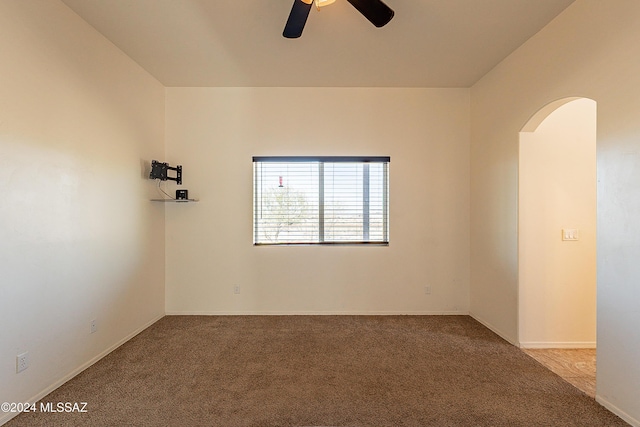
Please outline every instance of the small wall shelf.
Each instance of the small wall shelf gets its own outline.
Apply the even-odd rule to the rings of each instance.
[[[151,199],[151,201],[155,202],[174,203],[184,203],[195,202],[199,202],[199,200],[197,199]]]

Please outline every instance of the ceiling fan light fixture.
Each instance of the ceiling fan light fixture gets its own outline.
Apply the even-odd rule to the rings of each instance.
[[[320,10],[320,8],[331,4],[335,2],[335,0],[314,0],[316,8],[319,10]]]
[[[299,38],[302,34],[306,22],[313,3],[315,3],[317,9],[332,4],[336,0],[293,0],[292,8],[284,28],[283,35],[286,38]],[[387,6],[382,0],[346,0],[353,6],[368,20],[376,27],[382,27],[388,23],[394,16],[394,11]]]

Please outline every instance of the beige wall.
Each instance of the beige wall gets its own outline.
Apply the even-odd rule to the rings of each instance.
[[[589,97],[598,103],[597,138],[597,287],[597,339],[598,343],[597,400],[630,422],[640,426],[640,363],[640,313],[638,309],[640,274],[640,224],[637,220],[640,203],[638,185],[640,178],[640,72],[640,2],[633,0],[618,0],[607,2],[596,0],[579,0],[477,83],[471,90],[471,313],[513,342],[517,342],[517,211],[518,133],[533,114],[545,105],[557,99],[574,96]]]
[[[570,96],[585,96],[598,102],[597,160],[598,174],[598,400],[633,424],[640,425],[640,364],[640,313],[637,308],[640,277],[639,169],[640,153],[640,3],[635,0],[580,0],[470,89],[166,89],[166,93],[160,85],[58,1],[34,2],[0,1],[0,149],[0,233],[1,293],[0,304],[0,402],[34,399],[163,314],[164,310],[176,313],[435,313],[468,311],[512,342],[517,342],[517,257],[518,133],[533,114],[549,102]],[[391,245],[387,247],[312,247],[254,248],[251,244],[251,155],[391,155]],[[201,203],[165,206],[147,201],[155,190],[145,176],[145,161],[162,158],[185,166],[185,186]],[[20,374],[15,374],[15,355],[28,350],[32,366]],[[98,319],[98,333],[88,334],[91,319]],[[241,295],[233,295],[234,284],[241,285]],[[432,295],[424,295],[424,285],[432,286]],[[167,151],[163,146],[165,116]]]
[[[144,160],[163,156],[164,88],[60,2],[54,0],[42,1],[4,0],[0,2],[0,162],[0,230],[0,402],[24,402],[35,399],[164,313],[164,229],[163,208],[148,201],[153,185],[143,176]],[[31,367],[17,375],[16,354],[28,351]],[[98,331],[90,335],[90,320],[97,319]],[[0,414],[0,424],[13,414]]]
[[[167,159],[184,166],[184,186],[200,203],[166,206],[166,310],[173,313],[468,313],[469,145],[469,91],[465,89],[264,88],[189,89],[171,88],[167,90]],[[390,245],[386,247],[340,246],[252,247],[252,161],[253,155],[390,155]],[[232,294],[235,283],[242,287],[239,295]],[[431,286],[431,295],[425,295],[425,285]]]
[[[519,301],[518,338],[520,346],[532,348],[595,347],[596,335],[596,102],[588,99],[578,99],[560,106],[553,112],[532,132],[520,133],[519,158],[519,232],[518,236],[519,254]],[[561,239],[564,228],[578,230],[579,241],[569,241]]]

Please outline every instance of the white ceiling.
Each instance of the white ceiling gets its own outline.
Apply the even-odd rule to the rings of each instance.
[[[285,39],[281,33],[294,0],[62,0],[74,11],[166,86],[171,87],[280,87],[284,86],[303,87],[469,87],[567,7],[573,0],[384,0],[396,12],[393,20],[384,28],[376,28],[345,0],[339,0],[319,11],[312,9],[302,37],[298,39]]]

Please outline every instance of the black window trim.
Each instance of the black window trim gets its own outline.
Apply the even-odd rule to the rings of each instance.
[[[324,162],[329,163],[352,162],[369,163],[373,162],[382,163],[390,163],[390,156],[368,156],[364,157],[360,156],[253,156],[253,162]]]
[[[321,164],[326,163],[383,163],[390,164],[390,156],[252,156],[252,162],[255,163],[259,162],[266,163],[270,162],[274,163],[283,162],[317,162]],[[326,241],[322,238],[317,242],[294,242],[268,243],[254,242],[253,246],[316,246],[320,245],[333,246],[349,246],[353,245],[376,246],[389,246],[388,230],[385,226],[385,234],[384,241],[354,241],[346,242]],[[385,216],[385,220],[388,225],[388,212],[389,208],[388,199],[388,192],[384,192],[386,209]],[[325,220],[321,219],[319,233],[323,236],[324,221]],[[323,195],[320,195],[320,199],[323,200]],[[384,186],[389,186],[386,182]],[[323,209],[320,210],[322,216]],[[385,181],[389,178],[385,177]]]

